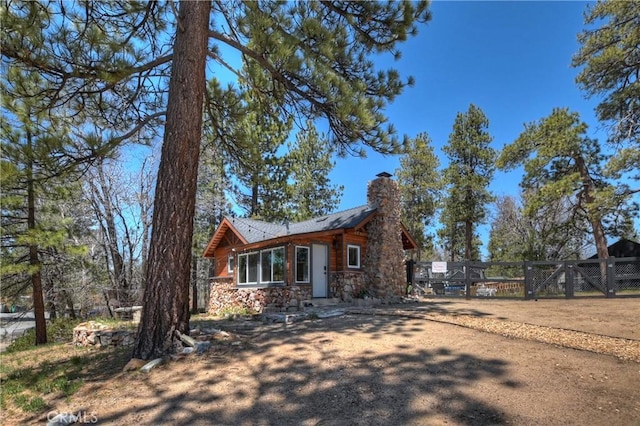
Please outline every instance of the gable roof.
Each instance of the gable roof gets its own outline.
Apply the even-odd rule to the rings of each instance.
[[[364,226],[374,214],[376,209],[368,205],[365,205],[296,223],[273,223],[253,219],[225,217],[212,238],[204,252],[204,257],[213,257],[213,252],[223,239],[228,230],[231,230],[242,244],[251,244],[283,237],[319,232],[336,230],[358,228]]]
[[[630,240],[623,238],[614,243],[608,246],[608,252],[609,256],[618,257],[616,258],[625,257],[640,257],[640,243]],[[597,253],[588,259],[597,259],[598,257]]]

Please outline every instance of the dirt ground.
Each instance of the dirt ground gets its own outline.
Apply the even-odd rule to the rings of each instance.
[[[60,413],[85,410],[87,423],[95,419],[99,424],[192,425],[493,425],[640,425],[640,299],[611,299],[517,301],[436,299],[348,313],[339,317],[307,320],[290,324],[268,324],[246,320],[215,320],[193,323],[230,331],[232,339],[215,341],[211,350],[203,355],[189,355],[157,367],[148,373],[130,372],[97,375],[94,381],[87,380],[80,391],[68,400],[49,401]],[[538,342],[535,333],[519,338],[495,329],[491,333],[451,323],[460,319],[508,325],[514,330],[531,324],[552,335],[580,331],[573,339],[586,341],[608,338],[625,348],[628,358]],[[9,422],[46,424],[46,413],[28,418],[4,419]]]

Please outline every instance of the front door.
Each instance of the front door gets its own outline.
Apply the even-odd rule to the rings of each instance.
[[[320,244],[312,244],[312,297],[317,298],[327,298],[328,270],[328,246]]]

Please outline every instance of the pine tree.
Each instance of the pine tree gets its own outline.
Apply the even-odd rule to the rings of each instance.
[[[579,226],[582,221],[587,221],[590,225],[599,258],[606,259],[608,256],[605,218],[620,209],[628,207],[624,204],[629,195],[624,185],[619,184],[617,188],[606,180],[602,173],[601,166],[607,157],[601,153],[598,141],[586,136],[587,125],[581,121],[578,114],[563,108],[556,108],[550,115],[536,122],[525,125],[525,129],[515,141],[504,148],[498,160],[498,166],[506,170],[523,165],[526,173],[520,186],[529,191],[525,211],[527,215],[531,215],[545,206],[556,204],[565,198],[571,205],[569,216],[574,226]]]
[[[487,214],[487,206],[493,199],[488,187],[493,176],[496,154],[494,149],[490,147],[492,138],[487,131],[489,122],[481,109],[471,104],[466,114],[458,113],[453,126],[453,131],[449,137],[448,143],[443,149],[450,162],[444,174],[448,187],[447,203],[444,211],[447,215],[444,221],[448,230],[445,235],[456,235],[457,223],[464,223],[465,247],[465,260],[477,259],[472,250],[474,237],[474,226],[485,221]]]
[[[289,198],[293,215],[290,219],[294,221],[301,221],[331,213],[339,205],[343,186],[331,185],[329,175],[335,164],[332,160],[333,151],[326,135],[319,134],[312,122],[308,121],[304,129],[297,134],[295,144],[290,143],[287,158],[289,165],[291,182]]]
[[[588,6],[585,16],[585,24],[591,27],[578,34],[578,40],[581,45],[579,50],[573,57],[572,66],[581,68],[576,81],[589,97],[600,96],[601,100],[596,109],[598,117],[601,121],[611,124],[610,140],[615,143],[628,142],[626,148],[622,149],[615,158],[615,166],[618,171],[625,170],[638,173],[640,161],[640,82],[638,78],[640,71],[640,64],[637,58],[640,51],[640,34],[637,30],[640,26],[640,1],[622,1],[604,0]]]
[[[207,288],[209,279],[212,275],[211,264],[209,260],[202,257],[205,248],[215,230],[225,216],[232,214],[232,206],[228,199],[228,195],[231,191],[232,186],[227,173],[228,167],[225,163],[225,156],[220,153],[221,147],[217,142],[214,129],[209,122],[205,122],[198,174],[198,182],[194,222],[191,280],[192,313],[196,313],[198,309],[198,300],[200,291]]]
[[[245,104],[243,117],[236,125],[234,155],[228,156],[231,164],[230,171],[237,183],[235,190],[235,202],[249,217],[265,220],[278,220],[290,216],[290,212],[282,201],[287,199],[289,173],[286,161],[282,155],[282,151],[291,128],[291,120],[281,121],[277,116],[273,103],[259,99],[257,94],[248,91],[243,94]]]
[[[404,153],[400,159],[400,168],[396,170],[401,197],[402,209],[402,221],[418,244],[417,259],[421,260],[422,252],[433,253],[435,248],[432,235],[427,234],[427,229],[432,225],[440,199],[442,188],[442,181],[439,169],[439,161],[433,150],[432,142],[427,133],[422,133],[409,140],[404,149]]]
[[[57,221],[43,220],[43,214],[55,206],[56,198],[68,195],[71,184],[65,184],[67,180],[73,182],[80,165],[73,159],[79,152],[67,136],[65,120],[47,115],[42,109],[43,100],[37,92],[47,85],[35,74],[25,74],[9,67],[10,80],[1,82],[2,112],[0,119],[2,163],[2,260],[1,266],[3,294],[12,291],[20,294],[28,285],[31,289],[36,329],[35,344],[47,343],[45,316],[45,301],[42,276],[42,257],[45,249],[63,249],[66,239],[66,225],[59,216]]]

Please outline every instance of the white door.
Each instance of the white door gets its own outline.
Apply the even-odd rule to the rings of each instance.
[[[312,297],[317,298],[327,298],[328,269],[328,246],[319,244],[312,244]]]

